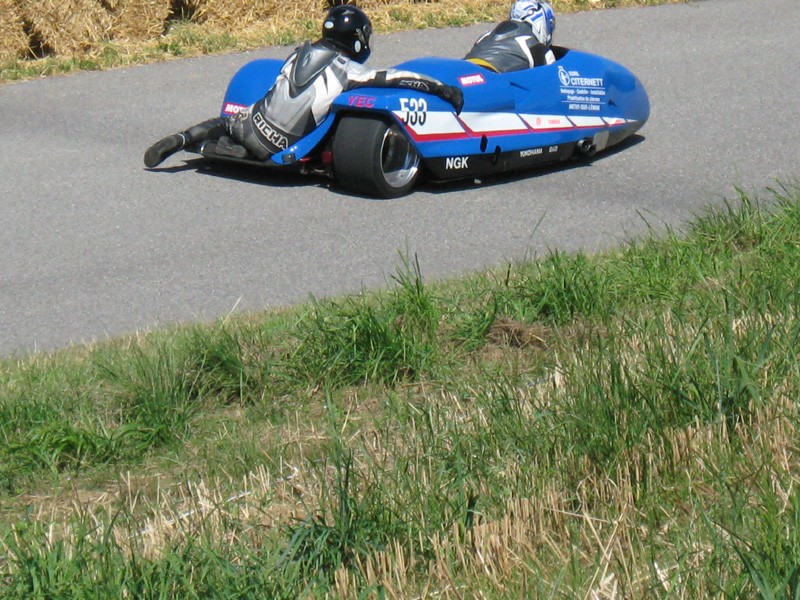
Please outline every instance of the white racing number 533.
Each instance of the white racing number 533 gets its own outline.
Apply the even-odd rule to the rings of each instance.
[[[400,98],[400,105],[403,116],[404,123],[411,126],[420,125],[424,125],[427,117],[427,109],[428,111],[427,101],[423,98],[411,97],[413,98]]]

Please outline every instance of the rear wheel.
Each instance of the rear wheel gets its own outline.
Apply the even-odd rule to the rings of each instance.
[[[390,124],[380,119],[357,116],[344,116],[338,125],[333,144],[333,167],[337,180],[342,187],[366,195],[382,198],[395,198],[408,194],[418,178],[420,170],[420,158],[412,144],[397,124]]]

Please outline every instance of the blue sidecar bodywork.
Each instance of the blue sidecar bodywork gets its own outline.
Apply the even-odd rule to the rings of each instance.
[[[556,61],[552,65],[499,74],[462,59],[422,58],[400,63],[397,68],[425,74],[462,89],[465,103],[460,114],[439,97],[409,89],[364,87],[348,90],[336,98],[326,119],[309,135],[267,161],[242,161],[266,167],[330,171],[342,186],[367,195],[391,197],[407,194],[422,171],[435,180],[468,178],[544,165],[578,156],[592,156],[632,135],[644,125],[651,113],[647,92],[634,74],[616,62],[589,53],[555,46]],[[247,63],[231,78],[220,112],[229,116],[248,107],[266,94],[280,72],[282,61],[263,59]],[[238,161],[215,153],[213,142],[198,149],[206,157]]]

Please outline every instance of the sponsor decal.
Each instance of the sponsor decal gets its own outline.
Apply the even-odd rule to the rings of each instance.
[[[485,79],[482,74],[478,73],[473,75],[460,76],[458,79],[460,84],[463,86],[481,85],[486,83]]]
[[[352,107],[367,108],[373,108],[376,101],[376,97],[359,95],[351,95],[348,100],[348,105]]]
[[[424,81],[420,80],[406,79],[401,79],[398,84],[399,87],[411,88],[427,92],[430,88],[428,84]]]
[[[528,149],[520,151],[519,155],[522,158],[539,155],[543,153],[543,148],[535,148],[533,149]]]
[[[570,111],[592,111],[599,112],[606,93],[603,77],[588,77],[575,70],[568,71],[559,65],[558,76],[561,86],[560,91]]]
[[[268,141],[281,150],[288,148],[288,141],[287,137],[272,127],[263,117],[260,113],[256,112],[253,116],[253,122],[256,127]]]
[[[245,110],[249,107],[234,103],[228,102],[224,104],[223,113],[229,115],[235,115]]]
[[[568,86],[570,83],[570,77],[566,70],[562,66],[558,66],[558,76],[562,86]]]
[[[468,161],[469,157],[447,157],[445,163],[446,169],[451,170],[460,170],[468,168]]]
[[[567,129],[572,128],[572,125],[565,115],[547,115],[525,114],[520,115],[531,128],[536,131],[562,129]]]
[[[577,71],[566,71],[563,66],[559,66],[558,71],[558,76],[561,84],[565,87],[573,86],[574,87],[604,87],[604,81],[602,77],[584,77]]]

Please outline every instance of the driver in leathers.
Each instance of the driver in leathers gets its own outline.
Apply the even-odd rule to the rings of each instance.
[[[207,120],[184,131],[164,138],[148,148],[144,156],[144,163],[149,168],[155,167],[171,154],[209,139],[218,140],[217,151],[236,157],[264,160],[288,148],[315,128],[324,120],[334,99],[343,91],[359,87],[381,87],[406,88],[437,95],[453,105],[458,114],[464,102],[461,89],[417,73],[395,69],[371,70],[362,65],[370,55],[371,22],[364,12],[352,5],[338,5],[329,10],[323,23],[322,39],[312,43],[307,42],[293,52],[285,62],[276,81],[264,98],[236,115]]]
[[[500,23],[491,31],[486,33],[477,40],[465,59],[497,72],[502,73],[550,64],[556,60],[551,48],[552,38],[555,27],[555,17],[552,7],[545,1],[517,0],[510,10],[509,19]]]

